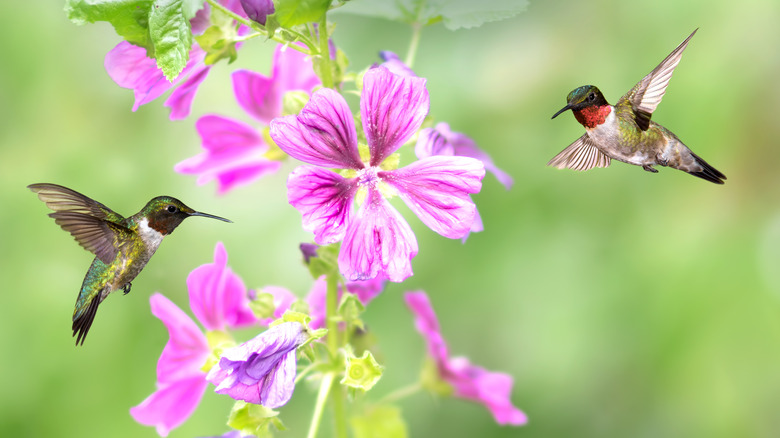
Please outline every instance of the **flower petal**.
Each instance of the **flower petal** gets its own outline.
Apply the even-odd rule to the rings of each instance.
[[[352,216],[352,204],[357,185],[354,179],[348,179],[330,170],[308,166],[297,167],[289,176],[287,182],[289,203],[303,215],[303,229],[314,232],[316,242],[322,245],[336,242],[342,239]]]
[[[207,386],[205,373],[201,372],[161,386],[157,390],[138,405],[130,409],[131,416],[139,423],[155,427],[159,435],[166,437],[170,431],[183,423],[192,414],[199,403]]]
[[[447,346],[440,332],[440,328],[438,320],[426,293],[422,291],[413,291],[404,294],[404,299],[407,305],[414,315],[414,322],[416,328],[426,342],[430,356],[435,360],[439,369],[446,367],[448,359],[448,351]]]
[[[417,76],[412,69],[411,69],[402,61],[398,55],[393,52],[389,51],[380,51],[379,55],[383,60],[382,66],[386,67],[390,71],[395,74],[403,76],[409,76],[413,77]]]
[[[272,77],[278,88],[280,96],[289,91],[298,90],[304,91],[308,93],[321,83],[314,71],[311,56],[305,54],[281,44],[279,44],[274,53]]]
[[[208,342],[198,326],[179,308],[167,298],[156,292],[150,299],[152,314],[161,320],[168,330],[169,338],[160,356],[157,366],[157,381],[163,383],[172,382],[181,379],[183,375],[190,375],[199,371],[206,361],[210,353]]]
[[[447,373],[443,376],[455,389],[455,396],[471,400],[483,404],[490,410],[498,424],[519,426],[527,423],[527,416],[512,404],[510,399],[513,383],[512,377],[506,373],[492,372],[476,365],[472,365],[466,357],[457,357],[450,360]]]
[[[173,82],[169,82],[156,64],[156,60],[146,57],[146,49],[131,44],[123,40],[113,49],[106,54],[104,65],[110,77],[121,87],[134,90],[135,103],[131,110],[135,111],[142,105],[152,101],[177,84],[190,73],[192,69],[202,62],[205,55],[204,51],[196,47],[191,51],[189,59],[185,67]]]
[[[380,172],[379,176],[388,184],[396,188],[400,196],[425,224],[438,233],[449,238],[461,238],[468,233],[472,226],[476,213],[476,207],[468,194],[480,192],[481,180],[484,176],[484,168],[482,162],[473,158],[463,157],[432,156],[412,163],[405,167],[397,170]]]
[[[234,94],[239,104],[249,115],[266,124],[270,122],[273,118],[281,115],[282,109],[281,95],[275,90],[274,83],[272,79],[259,73],[244,69],[233,72],[231,76],[233,85]]]
[[[228,395],[232,398],[273,408],[280,406],[287,402],[292,394],[296,369],[295,349],[307,339],[302,324],[295,322],[286,322],[270,328],[254,338],[236,347],[225,350],[218,364],[208,373],[207,380],[217,386],[215,392]]]
[[[338,259],[339,267],[342,273],[347,279],[352,281],[372,279],[378,276],[385,277],[394,282],[400,282],[412,275],[411,260],[418,252],[418,246],[414,234],[406,221],[382,196],[377,189],[369,189],[367,198],[354,218],[350,220],[343,240]]]
[[[346,102],[340,94],[331,89],[323,88],[314,93],[299,115],[276,118],[270,122],[270,134],[275,143],[287,154],[306,163],[327,167],[360,169],[364,167],[359,155],[354,120]]]
[[[429,98],[425,78],[399,76],[392,73],[384,67],[379,66],[369,70],[364,76],[360,105],[361,117],[371,156],[370,166],[377,166],[413,136],[420,127],[429,110]]]
[[[192,102],[199,86],[207,76],[210,70],[211,66],[203,66],[196,69],[188,79],[173,91],[167,100],[165,101],[164,105],[172,109],[169,116],[170,120],[179,120],[184,119],[190,114]]]
[[[254,324],[256,320],[248,306],[248,298],[246,288],[243,282],[227,265],[227,254],[222,242],[217,242],[214,253],[214,262],[197,267],[190,273],[187,279],[191,307],[198,320],[209,330],[223,330],[227,327],[234,328]]]
[[[275,9],[272,0],[241,0],[240,2],[247,16],[252,20],[264,25],[266,24],[266,16],[274,13]]]
[[[280,163],[270,161],[262,155],[269,149],[257,131],[243,122],[215,115],[208,115],[199,118],[196,124],[196,128],[202,140],[203,153],[187,159],[177,164],[174,168],[176,172],[187,174],[199,174],[198,183],[203,184],[215,178],[219,181],[220,193],[224,193],[238,184],[248,182],[270,172],[274,171],[280,167]]]
[[[415,153],[418,159],[426,158],[431,156],[440,155],[450,156],[455,155],[453,146],[447,141],[446,137],[441,134],[436,130],[432,128],[424,128],[419,131],[418,140],[415,146]]]
[[[513,186],[513,178],[496,166],[489,155],[478,147],[474,140],[464,134],[452,131],[447,123],[441,122],[436,125],[435,128],[426,128],[421,130],[415,150],[417,157],[422,158],[432,155],[454,155],[470,157],[477,159],[483,162],[486,170],[494,174],[500,183],[508,190]]]

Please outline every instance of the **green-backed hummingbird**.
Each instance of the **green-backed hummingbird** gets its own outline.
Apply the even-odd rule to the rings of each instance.
[[[566,106],[552,116],[554,118],[566,110],[571,110],[578,122],[586,128],[586,133],[552,159],[547,165],[583,171],[596,167],[608,167],[612,159],[640,166],[647,171],[656,173],[655,165],[672,167],[717,184],[723,184],[726,176],[695,154],[673,133],[650,119],[653,112],[661,102],[674,70],[680,61],[683,52],[696,31],[695,29],[678,47],[613,106],[608,103],[598,88],[592,85],[581,86],[568,94]]]
[[[109,294],[117,290],[129,293],[132,282],[145,266],[157,249],[165,236],[169,235],[185,219],[191,216],[199,216],[231,222],[224,218],[195,211],[173,197],[161,196],[152,199],[136,214],[125,218],[104,205],[78,192],[56,184],[40,183],[27,186],[54,212],[49,214],[63,229],[73,235],[79,244],[96,256],[87,272],[77,299],[72,321],[73,336],[77,337],[76,344],[82,344],[94,320],[98,306]]]

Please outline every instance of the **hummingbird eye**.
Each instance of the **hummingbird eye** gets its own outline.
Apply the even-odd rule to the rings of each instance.
[[[595,100],[596,96],[595,93],[591,92],[588,97],[589,100],[591,101]]]
[[[168,205],[166,209],[169,213],[176,213],[178,210],[176,206],[172,205]]]

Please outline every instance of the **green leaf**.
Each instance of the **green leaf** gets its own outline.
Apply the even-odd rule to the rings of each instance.
[[[64,8],[68,19],[78,25],[102,21],[109,22],[114,28],[116,33],[132,44],[146,48],[152,56],[154,52],[149,33],[148,17],[154,0],[67,0]]]
[[[331,0],[275,0],[274,3],[275,12],[272,16],[280,26],[288,28],[297,25],[320,21],[322,15],[326,13],[331,3]]]
[[[350,420],[354,438],[406,438],[408,435],[406,424],[403,419],[399,408],[391,405],[384,405],[368,410],[364,416],[354,417]]]
[[[483,0],[479,1],[469,0],[352,0],[338,10],[345,12],[368,16],[379,17],[411,24],[415,23],[427,25],[442,21],[449,30],[478,27],[487,22],[500,20],[512,17],[525,10],[528,4],[528,0]]]
[[[149,14],[149,31],[154,48],[158,66],[163,72],[169,81],[173,81],[185,67],[189,58],[189,52],[192,45],[192,34],[189,20],[193,18],[198,9],[197,4],[203,5],[196,0],[156,0]]]
[[[222,59],[227,59],[230,64],[237,58],[236,41],[239,38],[232,18],[218,9],[211,10],[211,21],[213,25],[206,29],[204,33],[195,37],[198,44],[206,53],[204,61],[206,65],[212,65]]]

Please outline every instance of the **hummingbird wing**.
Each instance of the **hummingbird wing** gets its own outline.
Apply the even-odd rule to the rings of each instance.
[[[607,167],[611,164],[611,159],[597,148],[586,133],[550,160],[547,165],[561,169],[566,168],[574,170],[583,171],[596,167]]]
[[[110,264],[115,258],[117,254],[119,243],[132,237],[133,232],[118,222],[125,219],[104,205],[73,190],[55,184],[41,183],[27,186],[54,212],[48,215],[56,220],[54,221],[73,236],[81,246],[93,253],[105,264]]]
[[[683,52],[691,39],[698,29],[696,29],[669,55],[653,70],[638,83],[624,96],[620,100],[618,105],[628,103],[633,108],[637,125],[643,130],[648,130],[650,119],[653,112],[660,103],[671,78],[674,70],[679,63]]]

